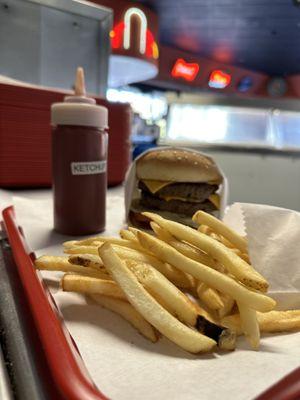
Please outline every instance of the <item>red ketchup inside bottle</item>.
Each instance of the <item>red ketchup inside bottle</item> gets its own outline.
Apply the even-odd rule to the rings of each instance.
[[[107,132],[108,112],[106,108],[97,105],[94,99],[86,97],[83,69],[78,67],[75,86],[75,95],[66,97],[63,103],[56,103],[51,106],[52,138],[52,160],[54,207],[54,229],[61,233],[69,235],[82,235],[91,234],[103,231],[105,227],[107,175],[107,156],[108,136]]]

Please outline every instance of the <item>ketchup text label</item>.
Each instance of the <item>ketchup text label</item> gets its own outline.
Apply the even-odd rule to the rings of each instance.
[[[71,165],[71,169],[72,175],[83,175],[100,174],[106,172],[106,166],[107,162],[105,161],[92,161],[90,162],[72,162]]]

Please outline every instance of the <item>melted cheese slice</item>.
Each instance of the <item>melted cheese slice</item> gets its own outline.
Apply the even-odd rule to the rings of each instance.
[[[161,189],[166,186],[174,182],[169,181],[165,181],[149,180],[142,180],[143,182],[148,188],[151,192],[152,193],[154,194]]]
[[[219,210],[220,210],[220,196],[217,194],[213,194],[209,196],[208,200]]]
[[[153,194],[154,194],[161,189],[166,186],[174,182],[169,181],[166,181],[148,180],[142,180],[151,192]],[[220,199],[219,195],[216,194],[212,194],[208,199],[219,211],[220,208]],[[188,199],[178,196],[161,196],[165,201],[176,200],[194,202],[199,202],[196,200]],[[206,183],[213,184],[217,184],[217,182],[215,182],[211,181]]]

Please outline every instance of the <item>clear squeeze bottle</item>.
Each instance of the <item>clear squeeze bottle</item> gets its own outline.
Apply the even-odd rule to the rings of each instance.
[[[103,231],[105,227],[107,175],[107,157],[108,135],[106,131],[108,127],[108,112],[107,108],[97,105],[94,99],[86,97],[83,68],[77,68],[74,96],[66,96],[63,103],[54,103],[51,108],[52,140],[52,166],[54,201],[54,229],[61,233],[71,235],[84,235]]]

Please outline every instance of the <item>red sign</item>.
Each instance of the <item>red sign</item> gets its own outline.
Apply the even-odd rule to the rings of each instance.
[[[221,89],[225,88],[230,84],[231,80],[231,75],[221,70],[214,70],[211,74],[210,76],[208,85],[212,88]]]
[[[199,64],[195,63],[189,63],[185,61],[186,60],[179,58],[181,59],[177,59],[172,69],[171,74],[173,77],[178,78],[182,78],[188,81],[194,81],[199,71]]]

